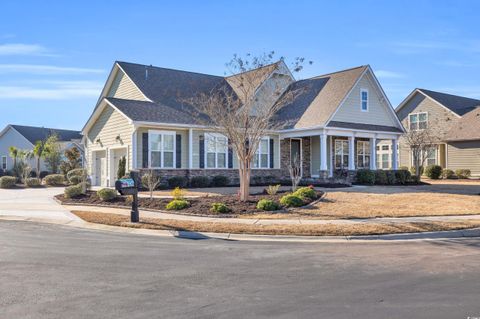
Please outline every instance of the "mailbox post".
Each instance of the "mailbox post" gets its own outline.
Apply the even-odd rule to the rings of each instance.
[[[133,198],[131,212],[131,222],[139,222],[138,199],[138,190],[140,187],[140,183],[139,172],[131,170],[130,175],[131,178],[120,179],[115,182],[115,187],[118,192],[122,195],[132,195]]]

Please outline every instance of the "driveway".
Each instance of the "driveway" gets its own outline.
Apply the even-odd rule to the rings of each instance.
[[[208,239],[204,240],[190,240],[103,232],[53,225],[6,221],[0,221],[0,304],[2,318],[229,318],[433,318],[442,319],[480,317],[478,293],[480,254],[480,239],[467,239],[436,241],[379,243],[330,243],[240,242]]]
[[[38,188],[16,189],[0,189],[0,216],[11,217],[25,217],[37,220],[47,219],[62,222],[66,222],[74,220],[78,220],[78,218],[53,200],[53,196],[63,192],[63,188],[55,187],[50,188]]]

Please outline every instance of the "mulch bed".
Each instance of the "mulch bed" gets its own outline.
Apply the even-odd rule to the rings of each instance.
[[[234,195],[208,196],[193,198],[185,198],[190,203],[190,207],[179,211],[168,211],[172,213],[195,215],[223,217],[234,217],[239,215],[243,215],[259,213],[278,213],[285,212],[281,210],[270,212],[263,211],[256,208],[257,202],[262,199],[270,199],[279,202],[280,198],[286,194],[286,192],[279,192],[275,195],[261,194],[251,195],[249,201],[245,202],[239,201],[238,196]],[[90,205],[120,207],[131,207],[131,203],[127,196],[119,196],[111,201],[103,201],[97,196],[96,192],[90,191],[86,194],[76,198],[65,198],[63,194],[55,196],[58,200],[64,204],[77,205]],[[139,197],[139,208],[152,210],[165,211],[165,206],[173,199],[169,198],[149,198]],[[232,210],[228,213],[224,214],[217,214],[209,211],[213,203],[224,203]],[[318,199],[324,192],[317,191]],[[305,205],[311,204],[312,200],[306,200]]]

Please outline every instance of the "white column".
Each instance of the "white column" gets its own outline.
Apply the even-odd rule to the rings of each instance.
[[[135,129],[132,135],[132,145],[131,149],[132,153],[132,162],[130,166],[132,170],[137,168],[137,129]]]
[[[398,160],[397,162],[398,155],[397,144],[398,146],[397,139],[392,139],[392,146],[391,151],[392,149],[392,154],[391,161],[392,159],[392,164],[391,166],[393,170],[397,170],[398,168]]]
[[[329,177],[333,177],[334,165],[334,161],[333,163],[332,158],[334,153],[333,146],[333,141],[332,136],[329,141],[330,156],[328,158],[328,162],[326,163],[330,163],[329,172]]]
[[[351,170],[355,170],[355,140],[354,136],[350,136],[349,139],[349,156],[348,169]]]
[[[376,153],[376,138],[371,138],[370,141],[370,169],[372,170],[376,170]]]
[[[188,148],[188,165],[189,169],[192,169],[193,167],[193,133],[193,129],[190,128],[189,130],[188,141],[189,141]]]
[[[327,136],[326,134],[322,134],[319,136],[320,140],[320,170],[322,171],[326,171],[327,169]]]

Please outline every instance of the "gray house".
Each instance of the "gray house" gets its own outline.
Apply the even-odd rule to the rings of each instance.
[[[82,137],[79,131],[27,126],[17,125],[7,125],[0,133],[0,169],[4,171],[11,170],[13,167],[13,161],[9,155],[9,148],[12,146],[22,150],[33,150],[35,143],[40,140],[45,140],[49,135],[56,134],[58,137],[62,150],[65,150],[75,146],[83,153],[83,147],[81,144]],[[41,171],[47,170],[45,163],[41,159]],[[37,167],[36,166],[35,160],[30,160],[29,165],[33,168]]]
[[[164,177],[173,176],[224,175],[237,178],[238,161],[228,144],[227,138],[204,125],[195,117],[196,105],[186,105],[182,102],[202,92],[206,93],[221,86],[236,90],[236,76],[224,77],[116,61],[92,114],[83,129],[87,166],[94,185],[110,186],[114,184],[119,158],[126,156],[128,169],[154,169],[160,171]],[[252,71],[258,77],[255,84],[259,102],[272,104],[278,101],[262,101],[262,92],[272,86],[284,88],[285,92],[299,87],[303,88],[302,93],[279,110],[276,118],[287,123],[282,129],[269,132],[260,145],[253,166],[252,178],[288,178],[288,164],[297,154],[302,163],[302,175],[305,179],[324,180],[333,175],[335,170],[342,168],[353,171],[359,168],[376,169],[376,143],[381,140],[388,140],[395,144],[403,132],[403,128],[371,68],[367,65],[319,76],[304,80],[296,81],[283,61],[278,62]],[[396,160],[392,159],[395,167]]]

